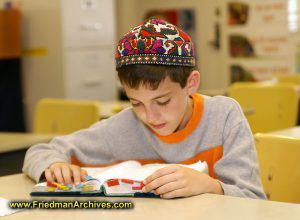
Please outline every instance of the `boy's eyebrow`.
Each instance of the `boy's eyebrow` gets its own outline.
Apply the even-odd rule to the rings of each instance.
[[[170,94],[172,93],[170,92],[168,92],[168,93],[157,96],[151,99],[151,100],[155,100],[156,99],[161,98]],[[129,96],[128,97],[128,98],[135,101],[140,101]]]

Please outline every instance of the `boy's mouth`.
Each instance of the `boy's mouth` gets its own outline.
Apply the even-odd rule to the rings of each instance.
[[[167,124],[165,123],[156,125],[151,124],[151,125],[153,128],[158,129],[162,128]]]

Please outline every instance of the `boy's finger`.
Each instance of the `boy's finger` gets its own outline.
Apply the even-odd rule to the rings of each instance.
[[[62,168],[62,175],[64,179],[66,184],[72,184],[71,173],[69,166],[66,164],[67,165],[63,165]]]
[[[160,196],[161,198],[168,199],[180,197],[183,197],[185,194],[185,190],[186,189],[182,188],[180,189],[179,189],[163,194]]]
[[[59,184],[63,184],[64,186],[64,180],[62,174],[61,169],[62,168],[58,167],[54,169],[53,172],[56,179]]]
[[[169,182],[163,185],[156,189],[155,190],[155,194],[159,195],[164,194],[184,188],[184,186],[183,181],[177,180],[179,181],[175,181]]]
[[[50,169],[46,169],[45,172],[45,176],[47,181],[54,182],[54,179],[52,173]]]
[[[177,171],[177,167],[175,166],[167,166],[169,167],[165,167],[160,169],[156,171],[144,180],[144,184],[147,184],[158,178],[166,175],[171,174]]]
[[[150,182],[146,184],[143,190],[145,192],[150,192],[155,189],[160,188],[169,183],[171,183],[178,180],[180,176],[175,173],[171,173],[157,178]]]
[[[80,173],[81,171],[81,179],[82,181],[86,181],[86,177],[88,174],[88,172],[86,170],[82,169],[81,169]]]
[[[73,173],[74,183],[77,184],[75,185],[80,184],[81,180],[80,182],[81,178],[80,168],[78,167],[71,167],[72,173]]]

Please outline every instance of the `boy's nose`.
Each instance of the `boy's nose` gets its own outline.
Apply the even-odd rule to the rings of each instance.
[[[155,110],[156,109],[150,108],[146,110],[146,121],[151,124],[155,124],[154,125],[158,122],[160,121],[158,121],[159,117],[159,113]]]

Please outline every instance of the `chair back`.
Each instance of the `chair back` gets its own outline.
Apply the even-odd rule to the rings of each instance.
[[[296,85],[300,86],[300,74],[287,74],[285,75],[281,75],[277,76],[277,79],[279,83],[292,83]]]
[[[70,100],[62,99],[53,99],[47,98],[39,101],[37,105],[34,120],[33,132],[43,134],[68,134],[81,129],[87,128],[91,125],[96,122],[100,119],[100,106],[99,102],[95,101]]]
[[[264,83],[238,82],[231,85],[228,92],[229,96],[238,101],[242,108],[249,123],[253,133],[274,131],[296,126],[298,117],[298,111],[299,99],[296,86],[289,84],[280,83],[276,84]]]
[[[299,158],[300,154],[300,138],[292,138],[290,137],[259,133],[254,136],[258,157],[260,168],[260,173],[263,186],[266,194],[269,200],[296,203],[300,203],[300,162]]]

